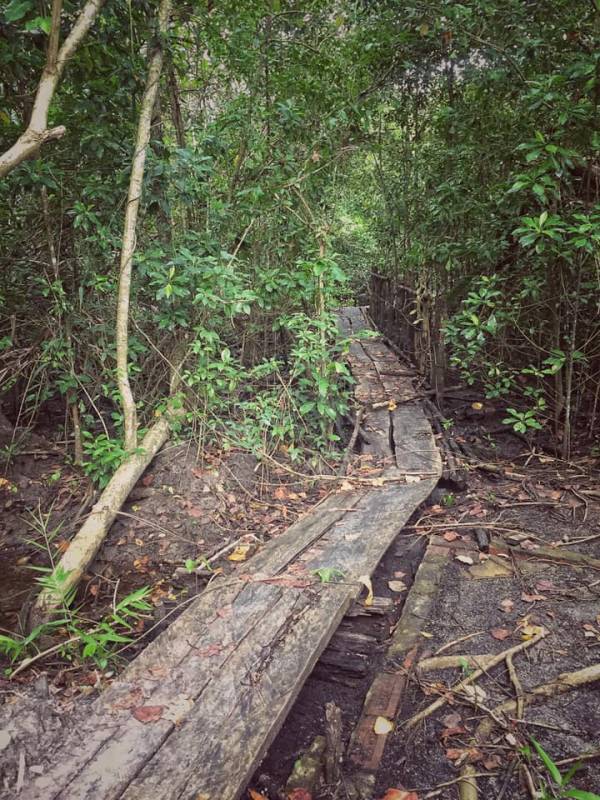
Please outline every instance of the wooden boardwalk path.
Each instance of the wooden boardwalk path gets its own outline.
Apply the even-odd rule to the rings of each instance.
[[[275,540],[271,541],[243,568],[246,572],[215,580],[126,670],[121,677],[94,702],[84,720],[64,733],[50,753],[44,773],[25,785],[20,796],[29,800],[237,800],[283,722],[302,685],[348,609],[361,592],[360,576],[371,575],[392,541],[417,506],[427,498],[441,474],[441,462],[428,421],[414,395],[412,376],[378,337],[352,341],[350,363],[357,381],[356,398],[366,409],[362,424],[369,442],[364,449],[381,468],[377,482],[333,494]],[[350,308],[340,311],[340,329],[351,336],[369,325],[360,309]],[[332,567],[344,573],[341,582],[321,583],[313,571]]]

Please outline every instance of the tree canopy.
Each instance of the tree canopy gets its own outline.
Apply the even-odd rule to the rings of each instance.
[[[347,410],[349,382],[331,312],[341,298],[366,301],[374,274],[393,286],[408,285],[435,313],[431,321],[444,343],[444,364],[508,409],[506,418],[518,431],[549,430],[568,455],[574,420],[585,413],[590,434],[595,430],[600,386],[598,315],[598,163],[598,2],[337,2],[188,2],[167,9],[168,22],[159,30],[157,3],[10,0],[0,17],[0,150],[5,153],[0,188],[1,277],[0,398],[12,428],[9,449],[44,410],[67,414],[66,433],[75,458],[101,483],[133,446],[124,440],[123,363],[141,429],[165,412],[173,368],[179,374],[178,403],[185,408],[174,427],[263,451],[283,446],[295,458],[304,448],[327,449],[337,438],[334,421]],[[124,342],[116,337],[117,300],[130,247],[131,281]],[[149,85],[156,90],[150,99],[148,147],[139,136],[139,118]],[[146,160],[137,188],[129,178],[142,149]],[[139,214],[128,234],[122,218],[139,201]],[[151,61],[159,48],[162,68],[152,78]]]

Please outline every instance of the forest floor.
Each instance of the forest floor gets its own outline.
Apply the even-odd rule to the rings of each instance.
[[[286,797],[281,787],[305,786],[312,780],[310,756],[293,765],[326,730],[325,705],[333,701],[342,710],[345,757],[340,779],[334,786],[316,782],[315,798],[373,797],[389,800],[458,799],[458,777],[467,764],[476,775],[480,800],[528,800],[536,787],[553,786],[544,797],[563,797],[538,756],[524,757],[523,748],[533,749],[532,736],[565,774],[580,758],[582,763],[568,788],[600,792],[600,694],[592,684],[525,708],[520,720],[514,710],[506,727],[497,726],[482,744],[472,741],[478,726],[499,703],[565,674],[600,662],[600,486],[597,460],[584,450],[569,463],[532,447],[501,424],[501,417],[489,408],[477,417],[468,401],[449,402],[446,412],[455,441],[466,441],[487,469],[470,469],[464,489],[442,483],[399,535],[380,565],[372,583],[386,613],[343,622],[340,643],[334,640],[307,683],[255,777],[254,788],[269,797]],[[368,691],[372,708],[378,704],[376,680],[390,671],[390,662],[397,667],[401,698],[385,748],[373,745],[374,713],[385,715],[385,697],[370,717],[369,704],[362,708]],[[497,654],[532,640],[543,630],[543,637],[514,657],[512,681],[504,661],[477,680],[468,694],[451,689],[460,680],[468,677],[482,661],[470,662],[468,657]],[[418,659],[411,641],[405,646],[404,602],[414,592],[421,593]],[[456,656],[454,669],[420,670],[416,662],[437,655]],[[436,573],[433,585],[414,576],[429,543]],[[445,704],[413,726],[407,722],[441,696]],[[568,560],[572,552],[582,554],[581,564]],[[352,642],[350,631],[366,638]],[[481,539],[492,539],[489,548]]]
[[[531,798],[532,787],[552,782],[539,758],[524,759],[522,751],[535,737],[564,773],[578,757],[584,762],[572,782],[577,788],[600,792],[600,695],[589,685],[525,708],[522,719],[494,729],[485,743],[474,745],[472,738],[480,721],[499,703],[537,685],[600,661],[600,498],[597,459],[584,452],[569,463],[530,446],[507,430],[492,408],[473,416],[469,399],[448,402],[449,435],[466,442],[488,469],[469,469],[465,488],[442,484],[398,536],[373,577],[376,606],[367,613],[346,617],[301,693],[252,782],[254,797],[286,797],[296,778],[284,789],[296,761],[325,729],[325,704],[333,702],[341,709],[345,757],[340,777],[333,786],[316,777],[310,793],[316,798],[401,797],[388,789],[416,791],[410,798],[458,798],[457,778],[466,764],[472,764],[481,798]],[[230,572],[327,494],[329,486],[300,480],[283,466],[266,474],[248,454],[234,451],[225,454],[186,443],[170,446],[157,457],[128,500],[82,584],[78,601],[83,616],[96,621],[111,610],[115,598],[149,585],[154,612],[141,619],[133,643],[120,654],[128,661],[158,633],[187,599],[203,589],[213,574],[202,565]],[[92,502],[91,487],[48,440],[38,437],[6,469],[0,489],[1,521],[0,624],[4,632],[18,630],[36,583],[31,566],[45,566],[61,552]],[[419,660],[437,654],[463,656],[459,668],[430,671],[416,669],[414,652],[396,662],[405,679],[393,730],[365,771],[365,753],[373,745],[359,721],[368,689],[389,664],[390,647],[398,646],[405,600],[419,584],[419,566],[430,543],[444,553],[435,582],[435,589],[419,630]],[[25,706],[47,715],[36,735],[52,724],[51,715],[63,714],[92,698],[119,671],[115,664],[105,671],[52,656],[24,671],[14,680],[0,679],[0,705],[25,721]],[[467,657],[497,654],[537,636],[541,628],[545,635],[515,657],[512,681],[504,663],[474,682],[478,689],[466,696],[450,688],[474,670]],[[404,723],[440,696],[446,704],[412,727]],[[368,788],[359,790],[351,776],[368,773]],[[52,531],[54,539],[41,549],[30,542],[40,543]],[[584,555],[582,563],[567,560],[570,551]],[[184,562],[196,559],[199,569],[188,571]],[[364,458],[357,454],[353,469],[364,467]],[[481,530],[491,538],[491,546],[482,545]],[[551,557],[539,551],[544,545],[553,549]]]
[[[181,605],[203,590],[214,574],[226,574],[251,557],[263,544],[286,529],[298,517],[327,494],[328,489],[297,478],[284,466],[265,470],[250,453],[233,450],[223,453],[188,442],[170,445],[163,449],[129,496],[101,548],[84,577],[75,604],[82,619],[95,623],[111,612],[114,602],[143,587],[149,587],[153,612],[142,616],[133,637],[135,641],[121,652],[120,663],[113,663],[110,674],[133,658],[165,626]],[[1,519],[0,524],[0,627],[4,633],[24,632],[31,600],[35,597],[40,568],[46,568],[59,559],[95,498],[91,482],[70,464],[50,441],[35,435],[33,448],[26,446],[4,471],[0,486]],[[89,692],[90,679],[95,685],[102,682],[102,671],[78,666],[56,656],[41,663],[55,694],[65,699]],[[18,683],[25,687],[35,676],[35,671],[24,672]]]

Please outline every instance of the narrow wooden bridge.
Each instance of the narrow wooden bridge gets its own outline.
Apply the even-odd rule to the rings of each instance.
[[[67,726],[45,755],[44,773],[25,785],[20,796],[32,800],[237,800],[279,729],[304,682],[347,611],[362,591],[361,578],[370,575],[410,515],[429,495],[441,474],[441,462],[428,422],[415,395],[412,372],[397,359],[379,337],[353,339],[349,358],[356,381],[356,400],[364,407],[363,426],[368,442],[363,449],[380,468],[376,478],[332,494],[278,538],[269,542],[237,575],[215,580],[126,670],[121,677],[93,703],[83,721]],[[361,309],[349,308],[340,311],[340,329],[350,337],[369,326]],[[316,570],[337,569],[344,577],[338,582],[320,582]]]

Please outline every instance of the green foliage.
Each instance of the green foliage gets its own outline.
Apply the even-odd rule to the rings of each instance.
[[[120,439],[109,438],[104,432],[94,437],[89,431],[83,431],[83,447],[86,459],[83,465],[84,471],[100,489],[105,487],[116,470],[121,465],[127,454]]]
[[[337,582],[344,579],[344,572],[336,568],[324,567],[312,571],[319,579],[323,583]]]
[[[146,598],[150,592],[149,587],[144,587],[131,593],[117,603],[113,610],[97,624],[89,624],[76,609],[72,609],[73,595],[68,597],[58,618],[42,624],[33,629],[26,637],[0,635],[0,652],[6,656],[12,665],[21,662],[26,665],[28,660],[44,653],[42,641],[49,636],[61,635],[65,642],[58,648],[62,657],[70,661],[80,662],[89,660],[103,670],[118,657],[116,651],[134,640],[127,633],[133,632],[133,623],[139,620],[142,615],[150,611],[151,607]],[[54,574],[49,574],[39,579],[40,588],[47,589],[56,592],[62,592],[68,574],[56,569]],[[9,677],[16,667],[8,667],[5,672]]]
[[[60,637],[58,650],[63,658],[78,663],[89,659],[100,668],[104,669],[118,658],[118,650],[133,640],[130,635],[136,622],[152,608],[146,599],[151,592],[148,586],[134,591],[113,605],[112,610],[96,623],[87,620],[75,606],[76,586],[66,591],[66,583],[69,573],[54,561],[53,543],[61,531],[61,524],[51,528],[52,509],[43,513],[40,506],[36,511],[30,512],[26,520],[34,535],[25,538],[25,542],[42,554],[47,560],[46,565],[30,567],[40,574],[36,581],[40,589],[62,599],[61,605],[55,617],[33,629],[27,636],[0,636],[0,650],[14,666],[19,662],[25,667],[32,658],[43,655],[46,637]],[[15,667],[6,668],[6,674],[10,675]]]
[[[581,762],[577,762],[570,767],[568,771],[563,774],[550,756],[536,739],[529,738],[552,783],[544,782],[541,788],[540,800],[562,800],[568,798],[575,800],[600,800],[600,795],[591,792],[569,787],[576,773],[582,766]],[[532,753],[530,748],[526,746],[521,751],[528,760],[532,760]]]

